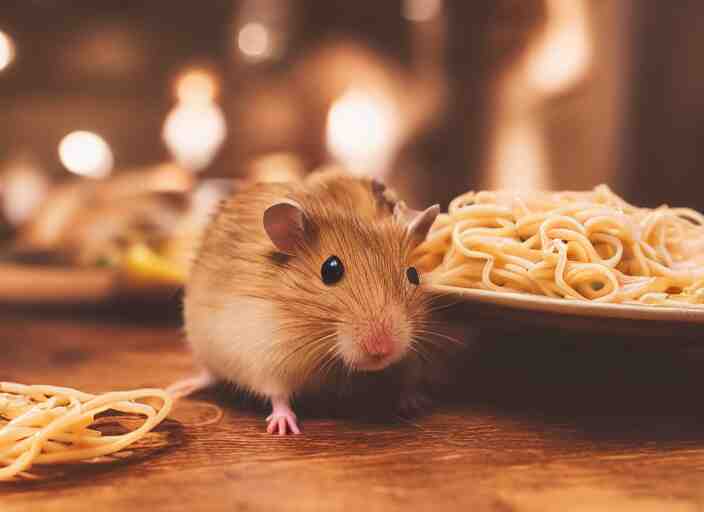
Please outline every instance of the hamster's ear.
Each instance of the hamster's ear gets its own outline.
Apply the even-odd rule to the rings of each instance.
[[[383,194],[386,190],[387,189],[386,185],[382,182],[375,178],[372,178],[370,184],[371,182],[371,186],[373,193],[377,196],[383,196]]]
[[[296,247],[299,246],[305,237],[307,228],[307,223],[304,212],[300,204],[295,201],[288,199],[283,199],[268,207],[263,214],[263,225],[268,236],[272,242],[280,252],[290,255],[294,255]]]
[[[370,182],[372,192],[378,204],[384,209],[390,212],[394,211],[395,205],[399,202],[398,198],[392,189],[387,188],[385,184],[376,179],[372,179]]]
[[[403,201],[399,201],[394,208],[394,216],[395,220],[405,226],[409,237],[417,244],[425,240],[426,236],[440,211],[440,207],[437,203],[423,211],[410,210]]]

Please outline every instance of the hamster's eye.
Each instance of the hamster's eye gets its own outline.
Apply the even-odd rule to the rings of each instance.
[[[415,285],[420,285],[420,279],[419,274],[416,268],[414,267],[409,267],[406,271],[406,275],[409,282]]]
[[[323,283],[327,285],[331,285],[337,283],[344,276],[344,267],[342,262],[338,257],[333,255],[326,259],[322,265],[321,270],[321,275]]]

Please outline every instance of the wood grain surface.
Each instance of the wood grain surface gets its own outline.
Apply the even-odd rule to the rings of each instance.
[[[504,326],[504,331],[484,331],[473,343],[470,357],[458,363],[451,390],[429,415],[413,421],[374,417],[362,419],[331,417],[306,403],[302,417],[305,434],[297,438],[265,435],[262,412],[245,401],[232,399],[221,389],[181,402],[160,429],[160,441],[134,449],[110,462],[39,468],[40,480],[0,483],[0,511],[162,511],[303,510],[486,510],[509,511],[618,510],[689,511],[704,510],[704,414],[700,397],[704,382],[704,355],[697,344],[675,344],[677,332],[669,339],[579,337],[567,332],[532,331],[512,332]],[[16,312],[0,315],[0,380],[75,386],[88,391],[167,385],[193,369],[178,326],[150,324],[113,316]],[[225,414],[218,423],[205,424],[217,416],[219,407]]]

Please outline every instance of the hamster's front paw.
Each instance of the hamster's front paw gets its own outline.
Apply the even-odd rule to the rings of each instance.
[[[267,433],[272,434],[286,435],[289,431],[294,434],[300,434],[301,432],[297,423],[297,417],[289,405],[288,400],[284,399],[272,398],[272,414],[265,419],[268,422]]]
[[[414,391],[404,392],[400,395],[398,406],[398,413],[403,418],[412,418],[420,416],[428,411],[432,403],[431,399],[427,395],[415,390]]]

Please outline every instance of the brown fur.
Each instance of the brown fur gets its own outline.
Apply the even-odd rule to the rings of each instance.
[[[384,371],[390,375],[402,374],[402,387],[415,380],[419,362],[414,351],[416,330],[426,325],[428,298],[419,287],[409,283],[405,274],[412,245],[404,226],[395,221],[392,214],[395,197],[388,191],[381,192],[372,181],[350,177],[337,172],[313,174],[303,183],[279,184],[257,184],[238,193],[224,203],[206,232],[186,290],[185,308],[186,330],[197,357],[201,353],[206,365],[221,353],[209,354],[203,345],[211,342],[234,361],[231,365],[223,363],[216,375],[260,395],[269,396],[274,393],[291,394],[318,388],[345,387],[350,379],[341,384],[342,376],[363,377],[355,372],[347,352],[347,364],[341,364],[340,337],[356,340],[382,317],[394,325],[394,334],[411,347],[399,363]],[[292,257],[278,253],[264,230],[262,219],[266,207],[283,199],[294,200],[303,207],[309,228],[304,241]],[[320,279],[321,264],[331,255],[339,256],[345,267],[345,275],[339,283],[328,287]],[[260,329],[265,331],[271,327],[270,337],[252,342],[249,338],[259,335]],[[207,326],[208,322],[232,322],[216,328]],[[247,314],[240,318],[241,308],[232,305],[245,304]],[[222,310],[232,308],[231,316],[222,319]],[[214,339],[228,336],[231,331],[232,341]],[[246,334],[237,330],[244,323]]]

